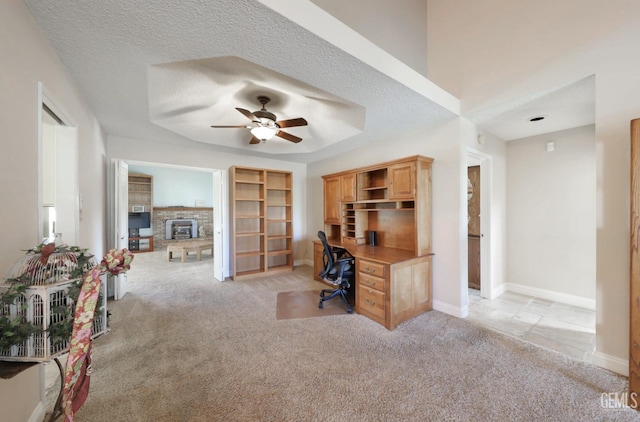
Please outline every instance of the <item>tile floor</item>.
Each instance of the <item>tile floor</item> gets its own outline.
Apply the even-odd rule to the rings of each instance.
[[[595,346],[595,311],[511,292],[507,292],[492,301],[481,297],[478,290],[469,289],[469,314],[467,319],[514,337],[519,338],[534,344],[563,353],[576,359],[590,362]]]

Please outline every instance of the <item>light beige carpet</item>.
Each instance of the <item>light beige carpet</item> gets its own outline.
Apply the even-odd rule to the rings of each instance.
[[[640,420],[636,410],[602,408],[602,393],[621,392],[628,385],[625,377],[506,336],[436,311],[427,312],[390,331],[360,314],[344,314],[327,317],[276,320],[277,293],[298,290],[315,290],[323,287],[313,279],[310,267],[297,267],[294,272],[251,280],[219,282],[212,280],[212,260],[183,265],[165,262],[162,251],[137,255],[129,277],[133,289],[119,302],[110,302],[111,333],[98,338],[94,344],[92,381],[89,397],[77,415],[76,421],[443,421],[625,421]]]
[[[318,308],[320,289],[316,290],[309,290],[280,292],[277,294],[276,315],[276,320],[317,317],[346,314],[346,306],[339,296],[324,302],[322,310]]]

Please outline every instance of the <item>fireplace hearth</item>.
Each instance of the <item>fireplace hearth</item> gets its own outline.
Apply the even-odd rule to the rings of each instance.
[[[167,219],[165,222],[166,229],[165,238],[167,240],[184,240],[198,237],[198,224],[196,219]]]

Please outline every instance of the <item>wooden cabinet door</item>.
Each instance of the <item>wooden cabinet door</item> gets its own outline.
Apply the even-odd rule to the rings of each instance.
[[[414,198],[415,192],[415,163],[401,163],[390,166],[388,170],[389,184],[388,182],[389,195],[389,199],[410,199]]]
[[[318,275],[324,267],[323,258],[323,245],[317,242],[313,242],[314,252],[314,279],[321,282],[321,278]]]
[[[389,300],[390,308],[385,326],[391,330],[395,328],[401,323],[421,313],[432,309],[432,256],[424,256],[412,260],[400,262],[393,264],[390,271],[389,292]]]
[[[340,224],[341,222],[340,202],[341,194],[341,182],[339,177],[324,178],[324,218],[325,224]]]
[[[352,202],[356,201],[356,173],[351,173],[353,174],[349,174],[341,176],[341,200],[344,202]]]

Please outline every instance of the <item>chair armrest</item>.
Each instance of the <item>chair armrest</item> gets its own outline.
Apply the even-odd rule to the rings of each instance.
[[[353,265],[355,261],[353,257],[346,257],[348,258],[343,258],[335,261],[336,266],[340,267],[339,268],[340,273],[341,273],[346,269],[347,265]]]

